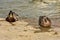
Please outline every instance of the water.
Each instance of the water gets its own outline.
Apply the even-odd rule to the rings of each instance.
[[[6,16],[10,10],[12,10],[18,14],[22,17],[35,18],[37,18],[41,15],[48,15],[50,18],[51,14],[52,16],[56,14],[57,13],[56,10],[56,3],[51,3],[45,4],[39,3],[41,4],[36,4],[29,2],[32,0],[3,0],[5,1],[1,0],[0,1],[0,17],[6,17]]]
[[[37,2],[33,3],[35,2],[30,2],[33,0],[0,0],[0,17],[5,18],[9,12],[11,10],[17,13],[17,15],[18,13],[20,17],[25,17],[30,18],[34,19],[32,18],[38,19],[40,15],[41,16],[44,15],[49,17],[50,18],[58,18],[59,21],[60,15],[60,11],[59,13],[60,9],[60,2],[59,1],[57,2],[47,2],[47,4],[45,3]],[[56,21],[56,20],[55,19],[55,21]],[[38,22],[38,21],[37,20],[37,22]]]

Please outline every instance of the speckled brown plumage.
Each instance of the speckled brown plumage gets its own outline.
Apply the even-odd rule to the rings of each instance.
[[[44,28],[49,28],[51,25],[51,21],[48,17],[44,16],[40,16],[39,19],[39,25]]]

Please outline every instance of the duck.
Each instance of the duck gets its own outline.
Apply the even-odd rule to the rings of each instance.
[[[14,12],[10,10],[10,11],[7,17],[6,16],[6,21],[7,21],[11,23],[12,22],[16,22],[15,13],[16,12]],[[18,20],[18,19],[17,18],[17,20]]]
[[[44,16],[40,16],[39,19],[39,25],[42,27],[47,28],[51,26],[51,21],[48,17]]]
[[[44,16],[40,16],[39,19],[39,23],[40,27],[42,30],[46,30],[46,31],[51,28],[51,21],[48,17]]]

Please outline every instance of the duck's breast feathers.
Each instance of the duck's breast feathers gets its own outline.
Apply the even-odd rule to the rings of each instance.
[[[11,17],[7,17],[6,20],[6,21],[11,22],[15,22],[16,20],[15,19]]]

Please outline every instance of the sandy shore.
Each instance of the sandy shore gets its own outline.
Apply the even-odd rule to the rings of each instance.
[[[54,28],[54,29],[57,33],[58,34],[54,34],[54,32],[40,32],[34,33],[35,31],[39,31],[41,29],[37,29],[30,25],[26,25],[29,23],[24,21],[25,20],[20,20],[13,23],[15,25],[12,25],[8,22],[3,20],[6,20],[4,18],[0,18],[0,40],[60,40],[60,28]]]

